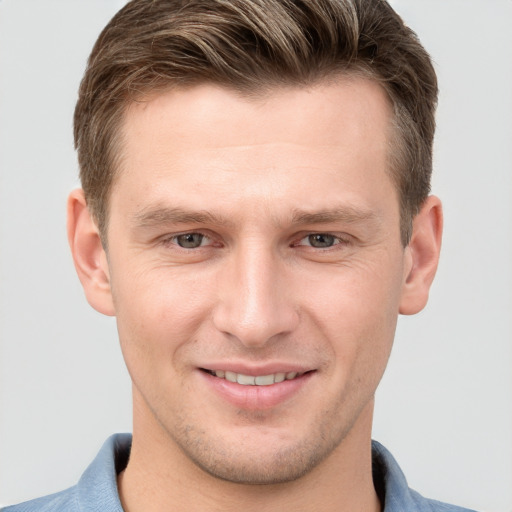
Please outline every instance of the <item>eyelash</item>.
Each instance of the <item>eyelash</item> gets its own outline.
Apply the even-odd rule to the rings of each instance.
[[[344,237],[327,232],[315,232],[307,234],[301,238],[298,242],[294,243],[293,246],[309,247],[313,249],[323,250],[325,251],[336,247],[341,245],[344,246],[349,245],[350,241],[348,237]],[[333,244],[326,247],[316,247],[310,243],[313,236],[314,237],[333,238]],[[309,239],[309,244],[300,243]]]
[[[327,232],[309,232],[297,240],[291,243],[289,247],[307,247],[314,250],[325,251],[335,248],[338,246],[346,246],[350,244],[350,240],[347,235],[344,237]],[[215,243],[211,235],[200,231],[191,231],[172,235],[162,239],[161,243],[166,247],[172,246],[176,247],[180,250],[189,251],[196,251],[199,249],[210,246],[215,245]],[[183,237],[189,235],[199,235],[203,237],[199,246],[186,248],[180,245],[177,241],[179,237]],[[308,239],[311,243],[311,238],[316,236],[331,237],[335,240],[333,244],[325,247],[318,247],[305,243],[300,243]],[[203,244],[204,239],[211,242],[204,245]]]
[[[202,243],[196,248],[188,248],[180,246],[177,241],[178,237],[183,237],[189,235],[200,235],[205,239],[212,241],[212,237],[205,233],[200,231],[192,231],[172,235],[162,239],[162,243],[165,247],[174,246],[178,248],[179,250],[183,250],[187,251],[196,250],[200,248],[205,247]]]

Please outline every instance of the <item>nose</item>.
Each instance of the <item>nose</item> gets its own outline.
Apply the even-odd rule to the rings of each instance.
[[[260,348],[280,336],[293,332],[299,323],[299,314],[287,282],[287,274],[284,262],[270,249],[263,248],[256,242],[234,252],[224,266],[218,286],[219,294],[213,317],[214,326],[222,332],[235,338],[248,348]]]

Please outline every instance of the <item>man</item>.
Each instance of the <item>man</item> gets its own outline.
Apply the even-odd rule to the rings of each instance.
[[[70,194],[68,233],[76,268],[91,306],[106,315],[116,315],[121,346],[133,383],[134,437],[112,436],[78,484],[70,490],[4,510],[239,510],[405,511],[462,510],[426,499],[409,490],[395,461],[381,445],[370,441],[374,394],[390,353],[398,313],[413,314],[424,308],[437,265],[442,229],[441,203],[429,194],[437,83],[429,58],[415,37],[385,2],[377,1],[206,0],[194,2],[135,0],[122,9],[101,34],[90,58],[75,113],[75,134],[83,189]]]

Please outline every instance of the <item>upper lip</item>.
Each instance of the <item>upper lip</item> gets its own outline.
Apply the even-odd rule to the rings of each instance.
[[[305,373],[314,369],[303,365],[283,362],[282,363],[276,362],[254,365],[256,364],[246,364],[242,363],[215,361],[217,362],[209,362],[199,366],[200,369],[209,370],[221,370],[233,372],[239,374],[254,376],[262,376],[279,373],[286,373],[290,372]]]

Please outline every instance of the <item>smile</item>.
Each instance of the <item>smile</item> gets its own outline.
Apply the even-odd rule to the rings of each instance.
[[[288,380],[293,380],[302,375],[302,373],[294,372],[280,372],[267,375],[255,376],[247,375],[230,371],[218,370],[203,370],[216,377],[226,380],[230,382],[248,386],[268,386]]]

